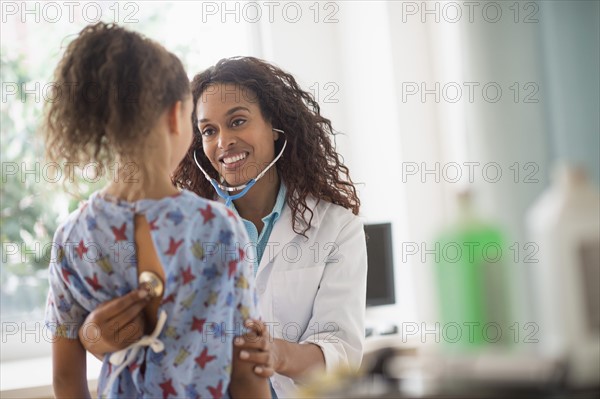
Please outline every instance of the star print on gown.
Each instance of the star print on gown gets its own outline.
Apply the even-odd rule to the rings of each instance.
[[[197,331],[201,333],[203,332],[203,328],[206,321],[206,319],[199,319],[194,316],[193,318],[191,330],[193,331]]]
[[[195,362],[199,365],[201,369],[204,369],[207,363],[215,359],[217,357],[215,356],[208,355],[208,348],[205,346],[202,352],[199,356],[195,358]]]
[[[160,227],[156,226],[156,221],[157,223],[158,218],[155,218],[155,219],[149,222],[149,226],[150,230],[158,230],[159,228]]]
[[[175,210],[170,212],[169,211],[166,215],[167,219],[171,220],[175,225],[179,225],[183,219],[184,217],[183,213],[178,209]]]
[[[86,219],[87,223],[87,227],[90,231],[96,228],[97,227],[96,220],[95,218],[91,216],[87,216]]]
[[[191,269],[191,265],[187,267],[189,268],[182,270],[181,274],[183,282],[183,285],[185,285],[189,283],[195,279],[196,278]]]
[[[183,239],[176,241],[171,237],[169,242],[169,246],[168,250],[164,253],[167,255],[175,255],[176,252],[180,246],[183,242]]]
[[[80,259],[83,259],[83,255],[87,253],[88,251],[88,247],[85,246],[83,240],[80,240],[80,241],[76,249],[76,251]]]
[[[68,267],[63,267],[61,270],[64,281],[68,284],[70,284],[70,280],[69,279],[72,274]]]
[[[191,399],[199,399],[200,395],[196,389],[196,384],[189,384],[185,386],[184,387],[185,393],[185,397]]]
[[[211,280],[215,278],[220,274],[215,264],[212,264],[211,267],[207,268],[203,271],[203,276],[207,278],[209,280]]]
[[[164,399],[168,399],[170,395],[177,396],[177,392],[174,388],[173,386],[172,379],[170,379],[166,381],[160,384],[159,384],[162,390],[163,398]]]
[[[237,261],[233,260],[231,261],[229,261],[228,268],[228,277],[231,278],[234,274],[237,269]]]
[[[222,393],[223,385],[223,381],[221,380],[216,387],[210,387],[209,385],[208,390],[209,390],[211,394],[213,399],[221,399],[223,394]]]
[[[208,203],[206,208],[199,208],[199,210],[203,218],[205,224],[211,221],[215,216],[215,215],[212,211],[210,204],[209,205]]]
[[[127,241],[127,238],[125,234],[126,227],[126,223],[124,223],[118,228],[114,226],[111,226],[111,229],[114,235],[115,242],[122,241]]]
[[[221,230],[219,234],[219,240],[225,244],[226,245],[230,245],[232,236],[233,236],[233,233],[234,232]]]
[[[97,291],[102,289],[102,285],[98,283],[98,277],[96,273],[94,273],[93,278],[85,277],[85,281],[92,287],[94,291]]]

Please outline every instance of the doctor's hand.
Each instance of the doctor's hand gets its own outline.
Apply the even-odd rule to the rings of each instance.
[[[271,377],[275,372],[279,364],[279,359],[275,343],[275,339],[271,337],[263,321],[250,319],[245,322],[245,326],[251,331],[234,339],[234,347],[240,350],[234,351],[237,355],[237,360],[255,364],[253,369],[255,374],[263,377]]]
[[[100,360],[106,353],[118,351],[125,348],[143,336],[145,327],[145,320],[142,312],[149,299],[147,291],[143,289],[139,289],[122,296],[103,303],[88,315],[78,333],[79,339],[86,350],[90,352]]]

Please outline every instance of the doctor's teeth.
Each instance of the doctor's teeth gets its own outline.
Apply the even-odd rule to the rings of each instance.
[[[230,157],[224,158],[223,161],[225,164],[229,164],[240,161],[241,160],[243,159],[248,155],[244,153],[245,154],[240,154]]]

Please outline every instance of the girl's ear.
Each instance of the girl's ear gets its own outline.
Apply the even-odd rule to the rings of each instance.
[[[279,138],[279,132],[274,129],[272,129],[273,135],[273,141],[277,141]]]
[[[177,101],[167,109],[167,116],[169,128],[169,133],[176,134],[180,133],[183,120],[183,101]]]

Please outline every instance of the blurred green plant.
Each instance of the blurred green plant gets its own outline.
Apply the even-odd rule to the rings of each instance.
[[[56,170],[44,169],[48,162],[44,157],[44,147],[39,130],[45,100],[44,82],[50,82],[53,68],[67,44],[87,22],[77,21],[73,24],[37,24],[33,26],[7,24],[3,29],[14,29],[22,34],[18,42],[2,40],[0,55],[0,80],[2,84],[2,100],[0,106],[0,161],[2,165],[2,177],[0,183],[0,236],[2,244],[0,251],[0,316],[2,320],[42,320],[48,287],[47,272],[53,235],[59,223],[79,205],[79,199],[65,192],[65,185],[54,179]],[[160,16],[173,6],[168,3],[159,3],[142,9],[137,15],[139,22],[128,27],[146,34],[160,32],[163,28]],[[84,180],[76,173],[79,195],[84,198],[107,182],[104,178],[94,183]],[[108,10],[102,15],[112,15]]]
[[[0,277],[2,318],[38,310],[44,305],[47,288],[46,276],[49,254],[44,254],[44,248],[49,248],[60,212],[56,205],[60,202],[58,197],[60,189],[57,184],[46,181],[41,174],[43,162],[39,140],[36,136],[37,122],[41,119],[42,105],[34,93],[25,93],[23,87],[32,80],[22,57],[9,58],[3,48],[0,73],[3,89],[16,89],[16,93],[8,95],[6,90],[3,94],[1,113],[1,138],[0,155],[2,162],[2,179],[0,183],[0,236],[2,243]]]

